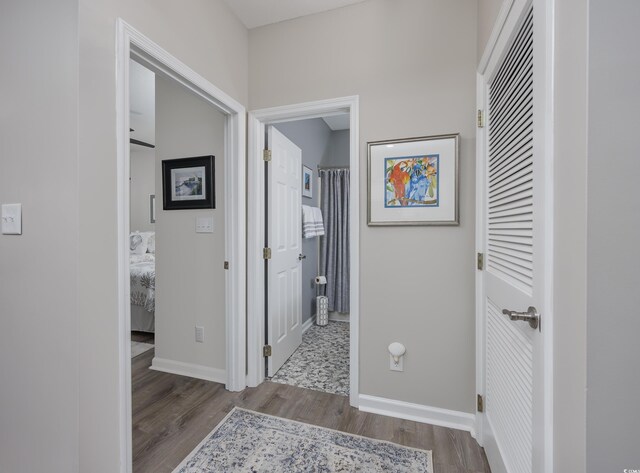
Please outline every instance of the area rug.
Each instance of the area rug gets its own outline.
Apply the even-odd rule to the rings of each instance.
[[[352,472],[375,473],[390,472],[433,473],[431,451],[415,449],[388,442],[371,439],[242,409],[235,407],[225,418],[193,451],[172,473],[254,472],[285,473],[331,472]]]
[[[155,347],[153,344],[145,343],[143,342],[131,341],[131,358],[133,358]]]
[[[348,396],[350,383],[349,374],[350,355],[349,350],[349,323],[339,322],[330,322],[325,326],[314,325],[304,333],[302,343],[294,353],[271,379],[271,381],[340,395]]]

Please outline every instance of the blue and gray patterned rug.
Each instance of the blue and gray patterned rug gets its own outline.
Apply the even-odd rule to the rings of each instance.
[[[349,323],[331,321],[327,326],[313,325],[303,334],[303,342],[282,367],[270,380],[274,382],[336,394],[348,396],[350,383],[349,378],[349,333],[350,327]]]
[[[387,442],[352,435],[332,430],[238,408],[234,409],[176,469],[173,473],[256,472],[274,473],[347,472],[380,473],[386,472],[409,473],[433,473],[431,451],[414,449]]]

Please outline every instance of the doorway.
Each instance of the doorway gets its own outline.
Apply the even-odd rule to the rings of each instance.
[[[265,268],[265,236],[269,229],[269,223],[264,211],[265,198],[267,190],[265,164],[266,135],[270,126],[276,126],[298,121],[347,115],[350,131],[348,140],[350,176],[349,181],[351,195],[358,196],[359,191],[358,172],[358,97],[356,96],[254,111],[249,114],[248,129],[249,136],[248,179],[249,198],[248,257],[248,308],[247,385],[256,387],[266,379],[265,368],[268,351],[269,329],[265,317],[269,303],[269,294],[265,290],[269,275]],[[349,384],[349,397],[351,406],[358,406],[358,355],[359,299],[358,283],[359,256],[357,243],[359,236],[359,217],[358,198],[349,201],[349,245],[352,250],[349,254],[350,278],[349,292],[350,300],[348,336]],[[310,169],[316,177],[318,169]],[[315,178],[312,182],[317,185]]]
[[[245,213],[245,111],[244,107],[122,20],[117,20],[117,80],[116,84],[117,132],[117,207],[118,263],[119,388],[120,398],[120,472],[130,473],[132,469],[132,422],[130,264],[130,195],[129,184],[131,164],[130,145],[130,59],[134,60],[157,75],[170,80],[202,99],[224,116],[224,146],[220,158],[224,165],[224,201],[227,202],[224,219],[224,269],[225,312],[224,316],[225,362],[226,368],[220,374],[227,390],[238,391],[245,388],[245,363],[244,336],[246,324],[245,319]]]
[[[315,118],[285,122],[267,126],[267,147],[272,152],[265,168],[267,177],[265,211],[267,226],[265,246],[271,250],[270,258],[264,261],[267,271],[265,326],[267,330],[265,343],[272,353],[266,359],[266,376],[273,382],[341,395],[349,396],[350,257],[349,230],[350,177],[349,160],[349,113],[325,118]]]

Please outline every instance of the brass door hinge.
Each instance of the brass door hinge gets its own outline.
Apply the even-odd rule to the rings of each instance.
[[[271,161],[271,157],[272,155],[271,150],[267,149],[263,150],[263,159],[265,162],[269,162]]]
[[[477,269],[479,270],[483,270],[484,266],[484,254],[482,253],[477,253]]]
[[[224,269],[227,270],[229,269],[229,263],[230,262],[226,261],[224,263]]]
[[[264,345],[263,348],[263,356],[266,357],[271,357],[272,355],[272,346],[270,345]]]
[[[263,257],[266,261],[267,260],[271,259],[271,248],[267,247],[263,248]]]
[[[477,411],[479,412],[483,412],[484,410],[484,404],[482,395],[478,394],[477,395]]]
[[[477,127],[479,128],[483,128],[484,126],[484,114],[483,110],[479,109],[477,111]]]

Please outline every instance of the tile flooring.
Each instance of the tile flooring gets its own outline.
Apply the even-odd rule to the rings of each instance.
[[[303,335],[303,342],[294,353],[271,379],[272,382],[284,384],[347,396],[349,395],[349,323],[343,322],[330,322],[325,326],[312,325]]]

